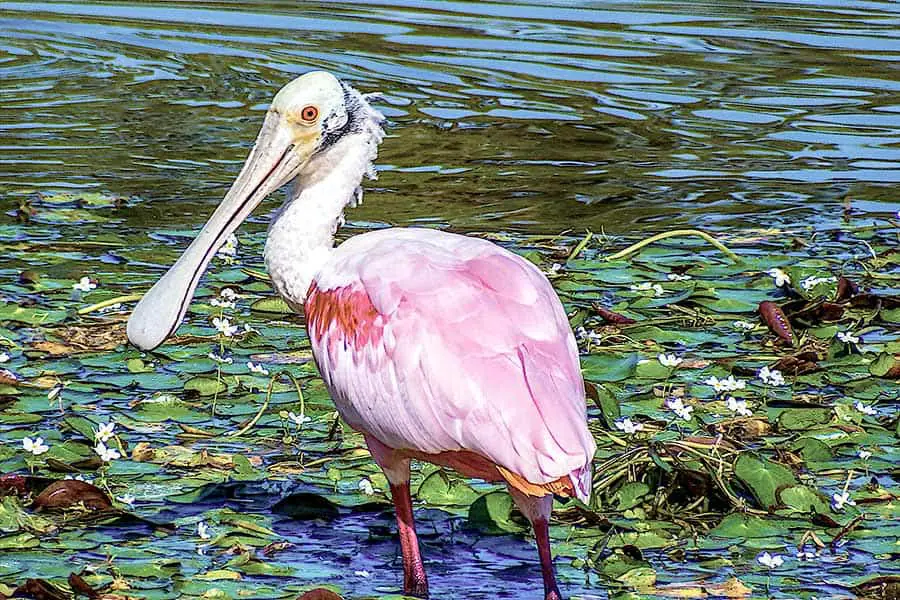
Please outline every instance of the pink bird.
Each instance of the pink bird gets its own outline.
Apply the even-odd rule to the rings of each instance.
[[[589,500],[595,444],[586,424],[585,394],[576,343],[560,300],[540,270],[528,261],[487,241],[429,229],[391,228],[358,235],[334,248],[334,234],[343,221],[344,207],[360,202],[362,176],[374,176],[372,164],[383,136],[383,116],[369,105],[367,97],[326,72],[311,72],[289,83],[275,96],[250,155],[227,195],[188,249],[137,305],[128,323],[128,339],[142,349],[154,349],[178,328],[205,268],[222,243],[267,195],[290,182],[288,197],[270,225],[264,258],[275,289],[295,311],[304,311],[314,359],[344,421],[364,435],[368,448],[388,479],[396,512],[404,569],[404,594],[426,599],[429,585],[417,541],[409,485],[411,459],[430,462],[485,481],[505,482],[517,505],[534,527],[547,600],[561,599],[552,562],[548,528],[554,494]]]

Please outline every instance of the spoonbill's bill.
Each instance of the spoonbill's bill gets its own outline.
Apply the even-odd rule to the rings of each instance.
[[[358,235],[334,248],[334,234],[343,221],[344,207],[360,201],[362,176],[372,173],[384,119],[359,92],[326,72],[310,72],[289,83],[275,95],[252,150],[234,184],[191,245],[136,306],[126,328],[130,341],[141,349],[154,349],[175,331],[183,317],[204,269],[223,242],[268,194],[289,183],[287,199],[270,224],[264,258],[275,289],[295,311],[304,311],[314,359],[344,421],[364,435],[370,452],[387,477],[396,511],[404,568],[404,594],[425,598],[429,592],[415,530],[409,484],[411,459],[427,461],[483,480],[505,482],[520,510],[533,525],[541,563],[546,600],[560,600],[547,532],[554,494],[589,500],[595,443],[587,428],[585,396],[576,343],[561,303],[545,276],[530,262],[488,241],[429,229],[389,228]]]

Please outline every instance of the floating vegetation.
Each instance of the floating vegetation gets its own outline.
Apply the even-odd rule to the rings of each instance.
[[[558,506],[552,533],[565,588],[573,597],[623,593],[625,597],[888,597],[898,589],[900,528],[897,522],[900,349],[900,255],[897,223],[885,222],[830,231],[754,230],[715,240],[663,236],[646,246],[638,239],[489,236],[531,258],[547,272],[566,304],[582,350],[591,426],[598,444],[591,506],[569,501]],[[342,425],[313,366],[301,319],[276,300],[260,267],[262,233],[245,234],[213,266],[175,339],[151,354],[127,346],[123,327],[131,304],[191,233],[169,231],[170,248],[109,237],[106,219],[85,220],[71,210],[111,217],[127,200],[46,196],[31,202],[32,217],[23,225],[0,227],[0,240],[8,245],[0,288],[0,551],[0,593],[48,597],[224,598],[228,597],[307,598],[360,597],[359,589],[395,589],[399,581],[370,569],[393,560],[387,481],[365,452],[362,437]],[[497,538],[514,547],[528,531],[505,491],[422,465],[412,483],[420,506],[438,510],[452,537]],[[364,566],[347,568],[357,558],[307,546],[305,526],[336,529],[373,510],[380,517],[342,535],[387,548]],[[439,536],[424,533],[425,554],[439,551]]]

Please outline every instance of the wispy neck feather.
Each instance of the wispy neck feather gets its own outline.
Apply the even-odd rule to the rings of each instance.
[[[377,148],[383,136],[380,121],[381,116],[363,100],[364,108],[380,118],[376,121],[367,114],[357,115],[364,117],[336,142],[313,157],[289,189],[287,201],[276,214],[270,226],[265,248],[265,262],[276,291],[296,310],[304,303],[310,284],[331,253],[337,228],[342,225],[344,207],[361,199],[360,182],[365,175],[375,178],[372,163],[377,154]]]

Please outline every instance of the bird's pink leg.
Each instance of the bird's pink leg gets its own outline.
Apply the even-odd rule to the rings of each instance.
[[[519,509],[530,521],[534,530],[540,559],[545,595],[545,600],[563,600],[557,585],[550,546],[549,531],[549,520],[552,510],[553,495],[548,495],[540,497],[529,496],[509,486],[510,492]]]
[[[404,595],[420,598],[428,598],[428,582],[420,552],[415,527],[409,484],[410,476],[410,459],[395,457],[395,451],[370,436],[365,436],[368,447],[373,457],[383,470],[388,480],[395,509],[404,568]]]

